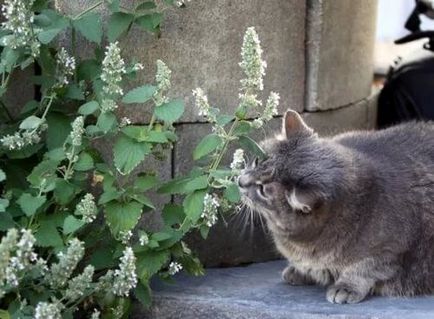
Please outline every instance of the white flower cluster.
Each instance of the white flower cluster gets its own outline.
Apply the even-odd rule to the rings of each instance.
[[[213,122],[215,121],[215,116],[214,118],[210,111],[212,109],[211,108],[208,101],[208,97],[207,97],[204,92],[201,88],[197,88],[192,91],[193,95],[195,98],[195,105],[198,110],[198,115],[206,117],[208,121]]]
[[[65,292],[64,297],[72,301],[78,299],[84,295],[85,291],[91,287],[92,279],[95,269],[91,264],[85,267],[82,273],[71,279],[68,283],[68,287]]]
[[[3,28],[13,33],[4,37],[4,45],[9,46],[14,49],[26,47],[30,48],[31,52],[34,57],[38,56],[40,51],[40,43],[35,38],[32,25],[34,20],[34,15],[31,9],[34,2],[34,0],[5,0],[2,6],[2,12],[5,20],[2,24]]]
[[[84,254],[84,243],[76,239],[72,239],[68,244],[69,246],[66,253],[60,252],[57,254],[58,262],[51,265],[50,270],[46,277],[47,283],[48,281],[53,288],[59,288],[64,287],[73,272],[77,266],[78,262],[83,258]]]
[[[34,319],[62,319],[61,310],[62,312],[63,306],[60,302],[53,303],[43,302],[39,302],[36,307],[35,312]]]
[[[140,236],[139,239],[139,244],[142,246],[144,246],[148,244],[149,242],[149,238],[147,234],[143,232]]]
[[[25,147],[32,145],[37,144],[42,140],[40,135],[42,131],[46,129],[47,125],[40,125],[38,129],[29,131],[30,130],[26,130],[21,132],[16,132],[12,135],[8,135],[4,136],[0,139],[0,143],[1,143],[3,147],[9,150],[20,150]]]
[[[114,295],[128,297],[130,290],[136,287],[137,283],[136,265],[135,264],[136,258],[133,251],[131,247],[126,247],[120,260],[119,269],[115,270],[114,274],[113,291]]]
[[[85,131],[84,126],[84,118],[83,116],[79,116],[73,121],[72,126],[72,130],[70,134],[72,145],[78,147],[82,145],[82,137]]]
[[[20,275],[34,266],[37,260],[37,256],[34,250],[34,245],[36,240],[30,230],[26,230],[24,229],[19,232],[14,228],[8,230],[7,234],[2,239],[0,246],[0,297],[2,297],[5,292],[2,288],[7,284],[11,287],[18,287],[19,283]]]
[[[270,121],[273,117],[274,116],[278,114],[278,112],[277,108],[279,104],[280,97],[278,93],[272,92],[271,92],[269,97],[268,97],[265,109],[263,113],[259,118],[255,119],[252,123],[253,127],[258,128],[262,127],[266,122]]]
[[[83,198],[77,205],[76,207],[75,214],[82,216],[82,220],[86,223],[90,223],[94,221],[96,219],[97,213],[97,208],[94,200],[94,196],[92,194],[88,193]]]
[[[244,36],[241,54],[242,60],[239,65],[243,70],[247,77],[241,81],[242,89],[246,91],[250,90],[257,91],[255,90],[263,91],[263,78],[265,74],[266,62],[262,60],[262,49],[260,45],[260,41],[254,27],[249,27],[246,32]]]
[[[74,74],[76,67],[76,63],[75,58],[69,55],[65,48],[62,47],[56,56],[57,74],[56,73],[57,83],[57,87],[62,87],[69,84],[71,78]]]
[[[144,68],[143,64],[139,63],[137,63],[133,65],[133,68],[132,66],[133,71],[137,72],[138,71],[144,70]]]
[[[215,225],[217,223],[218,219],[218,209],[220,206],[220,204],[216,195],[214,195],[206,194],[203,201],[204,207],[201,216],[206,226],[211,227]]]
[[[127,126],[131,124],[132,122],[129,118],[125,117],[122,117],[119,125],[121,128]]]
[[[173,276],[174,275],[183,269],[183,267],[180,263],[176,262],[172,262],[169,264],[168,271],[169,275]]]
[[[159,60],[158,59],[156,63],[157,65],[157,70],[155,79],[157,84],[157,88],[156,91],[153,96],[154,100],[156,106],[159,106],[163,104],[168,102],[168,98],[166,97],[164,93],[171,87],[171,76],[172,72],[171,71],[163,61]]]
[[[185,5],[186,2],[190,2],[192,0],[178,0],[175,2],[176,6],[181,7],[184,5]]]
[[[119,84],[122,80],[122,76],[126,73],[125,63],[121,56],[120,52],[121,53],[118,42],[114,42],[116,43],[111,43],[107,46],[104,59],[102,63],[102,72],[101,79],[104,84],[103,90],[107,95],[112,96],[123,95],[123,91]]]
[[[96,309],[95,308],[92,314],[90,319],[99,319],[100,317],[100,311],[99,311]]]
[[[114,100],[110,99],[103,99],[101,103],[101,112],[103,113],[112,112],[118,108],[118,106],[116,102]]]
[[[233,171],[237,171],[241,169],[245,163],[244,155],[244,151],[242,149],[238,149],[234,152],[233,156],[233,160],[231,164],[230,163],[230,167]]]
[[[112,270],[108,270],[104,275],[99,278],[95,289],[98,292],[104,292],[104,293],[110,290],[112,290],[114,273]]]
[[[119,239],[120,239],[122,243],[126,245],[130,240],[132,236],[133,235],[131,230],[127,230],[129,231],[120,231],[119,234]]]

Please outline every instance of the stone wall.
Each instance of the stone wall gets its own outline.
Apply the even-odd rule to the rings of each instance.
[[[198,115],[193,105],[191,90],[199,86],[207,91],[211,103],[230,113],[237,105],[239,80],[243,77],[238,66],[243,34],[247,27],[255,26],[262,42],[264,57],[268,65],[265,81],[265,96],[271,89],[281,94],[280,117],[288,107],[303,112],[303,118],[321,134],[332,134],[346,130],[373,128],[375,121],[375,98],[371,97],[372,63],[376,9],[376,0],[197,0],[193,0],[183,9],[167,11],[160,38],[134,29],[130,35],[121,39],[121,46],[127,49],[127,58],[137,57],[146,67],[138,82],[151,82],[155,73],[155,60],[163,59],[173,71],[173,96],[182,97],[186,103],[186,113],[177,125],[180,139],[166,162],[162,165],[164,173],[175,176],[187,171],[192,164],[191,151],[197,141],[211,130]],[[188,239],[207,266],[229,265],[268,260],[278,257],[266,233],[262,231],[260,221],[256,220],[253,225],[234,222],[228,217],[228,225],[222,222],[212,230],[207,241],[198,240],[198,235],[194,234]],[[137,123],[147,123],[151,111],[140,106],[129,107],[119,111]],[[75,13],[90,5],[92,0],[57,0],[59,6],[68,13]],[[271,134],[280,127],[280,118],[275,118],[264,131],[258,133],[258,139]],[[153,217],[142,221],[143,228],[157,228],[160,222],[158,212]],[[90,44],[83,42],[81,49],[89,53]],[[138,1],[124,0],[124,5],[133,5]],[[109,143],[105,147],[107,155],[111,152]]]

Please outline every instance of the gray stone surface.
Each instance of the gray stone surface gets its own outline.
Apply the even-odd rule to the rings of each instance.
[[[34,87],[29,79],[31,77],[35,74],[32,66],[31,66],[24,70],[19,70],[15,71],[11,77],[8,89],[3,99],[8,110],[12,117],[15,118],[19,117],[20,113],[22,109],[26,103],[34,98]]]
[[[310,111],[331,109],[344,106],[367,97],[370,93],[373,73],[373,50],[375,35],[377,0],[352,1],[344,0],[308,0],[307,31],[307,88],[306,109]]]
[[[338,305],[327,302],[325,298],[325,288],[316,286],[301,286],[295,287],[282,282],[280,274],[286,265],[286,261],[275,261],[243,267],[220,269],[209,269],[204,277],[191,277],[181,274],[175,278],[176,283],[172,285],[164,284],[160,282],[154,284],[154,304],[150,311],[145,312],[136,304],[136,310],[132,318],[173,319],[251,319],[255,318],[268,319],[379,319],[425,319],[434,318],[434,297],[396,298],[390,298],[374,296],[358,304],[348,305]]]
[[[274,0],[262,1],[240,0],[204,0],[189,2],[186,8],[166,10],[160,38],[134,28],[129,36],[121,39],[121,45],[125,50],[125,55],[129,60],[135,57],[146,65],[136,84],[154,81],[156,59],[162,59],[173,71],[173,88],[170,95],[183,98],[186,102],[186,111],[181,121],[186,122],[203,121],[193,106],[192,89],[200,86],[208,93],[210,102],[228,113],[237,106],[239,90],[239,81],[242,77],[241,70],[238,66],[243,35],[247,27],[255,26],[262,42],[264,57],[268,64],[264,95],[267,96],[270,89],[281,93],[282,101],[281,111],[290,105],[293,109],[302,110],[304,105],[305,33],[305,0]],[[149,118],[149,109],[142,106],[129,106],[124,113],[137,122],[146,122]],[[64,11],[76,13],[82,8],[89,6],[90,0],[71,1],[67,0],[58,0]],[[134,0],[127,0],[124,4],[134,3]],[[87,47],[88,43],[81,46]]]

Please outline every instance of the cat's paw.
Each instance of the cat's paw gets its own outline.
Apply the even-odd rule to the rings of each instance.
[[[311,280],[301,273],[294,267],[290,266],[288,266],[283,270],[282,275],[282,279],[286,282],[291,285],[304,285],[311,284]]]
[[[363,300],[367,296],[359,292],[353,288],[349,285],[343,284],[335,284],[337,285],[332,285],[328,288],[326,293],[326,297],[329,302],[338,304],[353,303],[357,303]]]

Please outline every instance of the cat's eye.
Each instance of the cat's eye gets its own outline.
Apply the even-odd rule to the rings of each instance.
[[[257,157],[255,157],[255,158],[252,162],[250,166],[252,170],[253,169],[256,168],[258,166],[259,162],[259,158]]]
[[[265,199],[267,198],[266,194],[264,190],[264,185],[262,183],[258,182],[256,183],[257,189],[257,195],[258,193],[259,197],[261,197]]]

